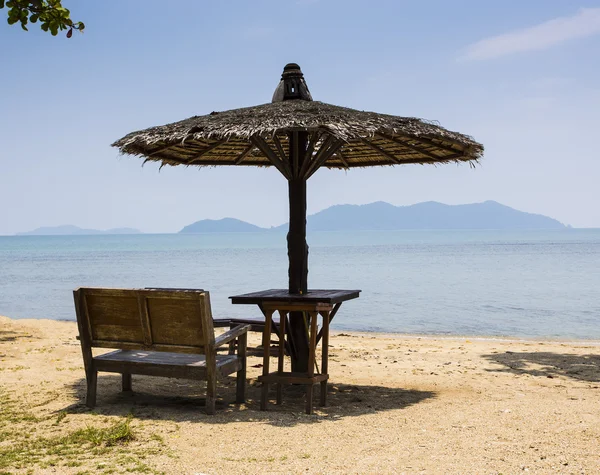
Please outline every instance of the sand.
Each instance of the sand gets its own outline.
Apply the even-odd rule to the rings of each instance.
[[[259,387],[254,380],[260,371],[258,355],[249,357],[248,403],[240,407],[233,404],[235,386],[233,378],[217,388],[222,400],[214,417],[203,413],[203,384],[189,381],[133,376],[134,395],[121,394],[118,375],[100,374],[97,407],[93,412],[84,406],[85,381],[75,323],[46,320],[12,320],[0,316],[0,473],[138,473],[197,474],[274,473],[427,473],[493,474],[536,473],[600,473],[600,343],[591,341],[569,342],[460,338],[444,338],[339,332],[331,337],[329,405],[310,416],[303,413],[303,394],[292,387],[285,391],[283,406],[270,405],[268,412],[258,411]],[[93,442],[81,440],[82,429],[111,427],[127,420],[133,439],[111,445],[104,440]],[[258,335],[252,334],[251,345],[258,345]]]

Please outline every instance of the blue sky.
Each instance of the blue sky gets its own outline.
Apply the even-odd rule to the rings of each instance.
[[[276,170],[240,167],[200,168],[141,166],[141,159],[119,155],[109,144],[131,131],[210,112],[269,102],[286,62],[300,63],[314,99],[359,109],[438,120],[444,127],[472,135],[486,146],[485,158],[475,170],[466,165],[388,167],[342,171],[319,170],[309,181],[308,202],[309,214],[338,203],[366,203],[381,200],[400,205],[433,200],[453,204],[494,200],[522,210],[545,214],[577,227],[600,227],[600,162],[596,142],[600,120],[600,1],[514,0],[487,3],[480,0],[366,1],[333,0],[223,1],[99,1],[63,0],[75,19],[86,22],[85,34],[51,37],[32,24],[29,34],[0,22],[0,202],[0,234],[11,234],[41,226],[68,224],[104,229],[129,225],[147,232],[175,232],[188,223],[205,218],[237,217],[266,227],[287,221],[287,184]]]

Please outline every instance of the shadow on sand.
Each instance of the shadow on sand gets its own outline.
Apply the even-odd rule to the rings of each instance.
[[[333,420],[390,410],[402,409],[436,396],[434,392],[374,386],[329,383],[328,404],[323,408],[318,406],[318,386],[315,390],[315,415],[309,416],[304,413],[304,386],[284,386],[283,404],[279,406],[274,404],[275,393],[274,388],[270,394],[272,398],[267,411],[259,411],[260,385],[253,381],[247,385],[247,403],[241,406],[235,404],[235,379],[231,377],[217,385],[217,412],[215,416],[207,416],[204,411],[205,383],[179,379],[159,378],[133,375],[133,393],[120,393],[121,379],[119,375],[100,373],[98,379],[97,404],[93,411],[98,414],[125,416],[131,414],[137,419],[148,420],[168,420],[173,422],[196,421],[219,423],[236,422],[259,422],[279,426],[293,426],[299,424],[318,423],[324,420]],[[84,404],[86,385],[84,378],[71,385],[73,396],[78,402],[60,410],[70,413],[91,412]]]
[[[589,354],[583,355],[564,354],[548,352],[512,352],[508,351],[504,353],[482,355],[487,360],[501,364],[505,367],[488,371],[510,372],[516,374],[524,374],[552,378],[558,376],[568,377],[577,380],[593,382],[600,382],[600,355]]]
[[[9,330],[0,330],[0,343],[8,342],[12,342],[16,341],[21,338],[33,338],[33,335],[27,333]]]

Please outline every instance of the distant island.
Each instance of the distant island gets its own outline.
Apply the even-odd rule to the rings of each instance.
[[[140,234],[141,231],[131,228],[117,228],[105,230],[87,229],[82,228],[72,225],[59,225],[61,226],[47,227],[42,227],[26,232],[22,232],[15,234],[20,236],[33,235],[37,236],[48,235],[88,235],[131,234]]]
[[[237,219],[231,218],[226,218],[218,220],[213,220],[209,219],[198,221],[189,225],[184,227],[179,233],[208,233],[231,232],[246,232],[265,231],[265,229]]]
[[[406,206],[395,206],[385,202],[378,202],[362,205],[336,205],[307,217],[307,231],[349,231],[372,230],[429,229],[563,229],[567,226],[550,217],[520,211],[493,201],[480,203],[457,205],[448,205],[436,202],[427,202]],[[234,218],[225,218],[220,220],[201,220],[183,228],[180,233],[254,232],[279,231],[287,231],[288,223],[274,228],[262,228]]]

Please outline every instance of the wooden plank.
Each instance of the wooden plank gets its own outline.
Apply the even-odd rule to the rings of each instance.
[[[151,346],[153,342],[152,335],[151,324],[148,309],[147,300],[143,295],[138,295],[138,308],[139,316],[143,334],[144,344],[148,346]]]
[[[132,390],[132,375],[129,373],[122,373],[122,392],[131,392]]]
[[[279,312],[281,325],[280,330],[281,334],[279,342],[278,361],[278,373],[284,373],[285,349],[285,340],[284,336],[287,317],[287,313],[280,309]],[[282,404],[282,384],[278,382],[277,387],[276,400],[277,404]]]
[[[364,138],[361,137],[360,139],[362,143],[363,143],[373,150],[377,152],[381,155],[387,158],[393,163],[399,164],[403,162],[398,158],[385,150]]]
[[[92,332],[93,342],[98,341],[121,341],[127,343],[133,343],[141,346],[145,346],[144,337],[141,326],[140,327],[139,322],[137,326],[114,325],[108,324],[95,324],[92,328]],[[94,343],[93,346],[97,346]]]
[[[237,348],[238,350],[238,357],[237,361],[241,364],[237,371],[236,378],[236,402],[239,404],[244,403],[246,399],[246,377],[247,355],[247,332],[246,332],[239,336]]]
[[[292,174],[288,164],[279,157],[275,153],[271,148],[267,142],[261,137],[257,136],[254,136],[250,139],[254,145],[268,158],[269,162],[273,164],[288,180],[292,179]]]
[[[299,131],[293,131],[288,133],[288,140],[289,160],[291,164],[292,172],[292,177],[295,179],[299,177],[299,172],[301,165],[304,161],[303,157],[300,156],[299,145]]]
[[[332,308],[332,304],[320,302],[282,302],[270,301],[263,304],[265,309],[279,310],[283,310],[287,312],[298,311],[307,311],[312,310],[317,311],[323,309],[323,310]]]
[[[212,323],[212,314],[210,305],[209,292],[197,295],[197,300],[200,306],[200,325],[203,336],[203,341],[205,350],[207,369],[207,374],[206,379],[207,383],[206,402],[206,410],[207,414],[214,414],[216,401],[216,384],[218,376],[216,369],[216,355],[214,329]]]
[[[279,154],[279,156],[283,162],[288,161],[289,163],[289,160],[283,148],[280,140],[278,136],[274,134],[273,138],[276,148]]]
[[[145,363],[161,365],[186,366],[198,367],[201,366],[206,366],[206,356],[198,354],[185,354],[173,352],[143,351],[145,350],[117,350],[112,352],[103,354],[95,357],[94,359],[100,361],[111,361],[137,363]],[[220,366],[237,359],[236,355],[217,355],[215,359],[216,366]]]
[[[249,144],[243,151],[240,155],[237,156],[234,162],[235,165],[240,165],[241,163],[251,151],[254,147],[255,148],[254,144]]]
[[[258,377],[258,381],[265,384],[277,383],[280,382],[283,384],[315,384],[323,381],[329,378],[329,375],[324,373],[316,374],[309,378],[305,373],[289,372],[285,372],[280,375],[276,372],[273,372],[266,375],[262,375]]]
[[[309,169],[318,157],[323,154],[326,149],[330,146],[335,139],[333,136],[326,132],[325,132],[319,136],[319,138],[314,142],[308,144],[311,149],[310,155],[307,153],[299,173],[299,177],[306,179],[307,173]],[[322,141],[321,145],[316,154],[313,157],[313,152],[316,146],[316,142],[324,135],[328,135],[327,136],[324,141]]]
[[[215,347],[218,347],[228,343],[233,340],[239,338],[242,334],[247,333],[250,329],[250,325],[240,325],[218,336],[215,340]]]
[[[341,303],[337,303],[334,307],[332,311],[330,313],[328,317],[328,327],[331,322],[337,313],[340,307],[341,307]],[[323,332],[325,327],[323,325],[323,327],[319,332],[317,336],[317,345],[321,339],[323,335]]]
[[[145,287],[144,290],[149,290],[153,291],[151,295],[157,296],[158,294],[155,293],[155,291],[166,291],[171,292],[175,291],[184,292],[204,292],[204,289],[190,288],[178,288],[156,287]]]
[[[322,154],[320,149],[319,152],[310,165],[306,173],[305,178],[307,180],[338,150],[339,150],[344,143],[341,139],[335,139],[332,143]]]
[[[94,364],[92,349],[92,337],[89,316],[85,307],[85,297],[82,289],[78,289],[73,292],[78,328],[86,378],[87,389],[86,398],[86,405],[93,408],[96,402],[97,380],[97,371]]]
[[[356,298],[358,298],[361,290],[330,290],[312,289],[301,295],[295,294],[290,294],[286,289],[270,289],[268,290],[238,295],[229,297],[233,304],[258,304],[258,305],[272,301],[284,301],[289,303],[298,302],[310,302],[337,303]]]
[[[159,365],[152,363],[139,363],[128,361],[127,362],[107,360],[98,360],[96,364],[98,371],[118,373],[125,373],[152,376],[201,380],[206,380],[207,374],[207,370],[206,366],[188,366],[166,365]]]
[[[203,349],[203,333],[201,317],[202,309],[198,301],[199,296],[204,294],[192,294],[185,298],[174,299],[170,298],[150,296],[146,298],[151,331],[151,339],[155,344],[195,346]]]
[[[132,289],[131,291],[143,296],[147,298],[164,299],[168,299],[176,301],[182,300],[191,301],[195,301],[199,295],[207,294],[207,291],[202,289],[193,289],[175,288],[171,289],[167,288],[145,288],[143,289]]]
[[[317,322],[318,316],[317,312],[307,312],[310,316],[310,336],[309,347],[308,370],[308,376],[313,377],[315,373],[316,351]],[[308,384],[306,391],[306,414],[313,414],[313,394],[314,384]]]
[[[271,327],[271,323],[273,311],[266,309],[265,312],[265,328],[263,334],[263,338],[262,342],[263,346],[263,375],[267,375],[269,372],[269,365],[270,355],[269,351],[270,347]],[[263,383],[261,390],[261,396],[260,409],[264,411],[267,406],[268,388],[268,383]]]
[[[322,373],[327,374],[328,372],[328,359],[329,337],[329,326],[332,316],[329,311],[321,312],[323,323],[321,331],[323,336],[322,343],[322,356],[321,369]],[[327,398],[327,380],[325,380],[320,383],[320,405],[325,407]],[[334,310],[335,312],[341,304],[338,304]],[[318,337],[317,339],[317,345],[318,343]]]
[[[167,345],[153,344],[152,346],[148,347],[142,343],[128,342],[113,340],[92,340],[92,347],[97,348],[101,348],[134,350],[155,351],[176,352],[190,354],[205,354],[202,346],[196,346],[174,345],[173,344]]]
[[[346,168],[349,168],[350,166],[347,160],[347,159],[342,152],[341,149],[338,149],[338,151],[336,153],[337,156]]]
[[[313,376],[315,371],[316,351],[317,322],[318,318],[318,313],[311,311],[307,312],[309,316],[310,335],[309,346],[309,359],[308,376],[311,377]]]
[[[129,326],[139,326],[139,313],[137,296],[131,293],[124,295],[113,295],[109,294],[105,295],[86,294],[86,305],[91,325],[93,330],[95,326],[100,325]]]
[[[215,143],[214,143],[207,147],[201,152],[187,160],[186,161],[187,164],[191,164],[198,163],[198,160],[203,156],[212,151],[227,141],[227,139],[222,139]]]

